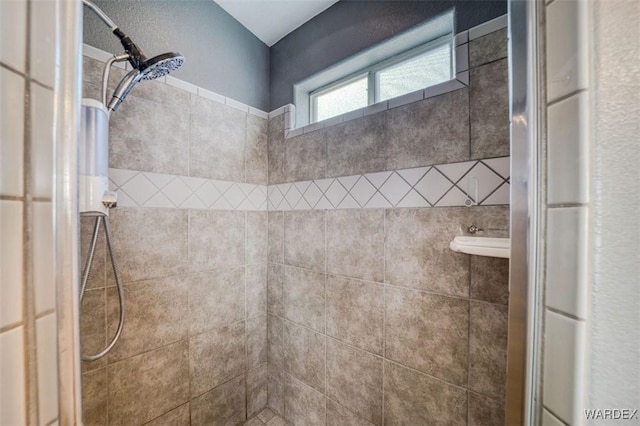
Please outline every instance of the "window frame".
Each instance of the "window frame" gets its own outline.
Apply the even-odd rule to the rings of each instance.
[[[309,92],[309,110],[310,114],[309,121],[310,124],[317,122],[317,101],[318,97],[335,90],[339,89],[363,78],[367,78],[368,94],[367,106],[371,104],[371,77],[368,72],[365,71],[351,74],[345,77],[335,81],[315,90]]]
[[[365,107],[380,102],[379,97],[379,73],[395,66],[409,61],[423,55],[428,52],[449,44],[449,79],[443,81],[448,81],[456,78],[456,55],[455,34],[452,32],[382,60],[376,63],[340,78],[313,90],[308,91],[308,108],[309,114],[308,119],[309,125],[318,122],[317,115],[317,98],[327,93],[349,84],[366,76],[368,83],[368,102]],[[420,88],[416,90],[422,90],[432,85]]]

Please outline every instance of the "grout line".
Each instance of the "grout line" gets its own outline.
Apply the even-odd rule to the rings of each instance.
[[[570,426],[569,424],[564,421],[564,420],[548,407],[542,403],[542,409],[547,411],[553,415],[562,425]]]
[[[177,409],[190,403],[191,400],[182,403],[177,406],[172,408],[167,411],[166,411],[150,420],[146,422],[141,426],[143,426],[147,425],[172,411],[176,410]]]
[[[591,205],[587,203],[557,203],[555,204],[547,204],[547,209],[569,208],[585,207],[589,207]]]
[[[469,56],[469,71],[468,69],[469,77],[469,85],[466,89],[467,95],[467,110],[465,116],[468,121],[468,147],[469,145],[468,154],[468,160],[471,160],[473,156],[472,125],[472,116],[471,95],[471,91],[470,89],[472,77],[470,62],[471,62],[470,53]]]
[[[509,185],[506,180],[503,180],[503,182],[499,184],[496,188],[487,195],[480,201],[476,201],[476,206],[489,206],[486,204],[484,204],[489,198],[501,188],[506,185]]]
[[[243,372],[228,379],[223,382],[219,383],[215,386],[199,394],[192,396],[189,397],[189,403],[194,400],[214,390],[235,380],[244,375],[246,375],[245,374],[244,370]],[[183,405],[184,404],[180,404],[179,406]],[[176,408],[178,407],[173,407]]]
[[[587,322],[587,320],[573,315],[557,309],[549,306],[545,306],[544,308],[550,312],[560,315],[578,322],[585,323]]]
[[[23,202],[25,201],[25,197],[23,196],[16,196],[4,195],[0,195],[0,201],[12,201]]]
[[[245,413],[244,420],[247,420],[249,409],[249,399],[248,374],[250,367],[248,341],[249,339],[247,329],[248,329],[247,312],[248,314],[247,305],[247,266],[246,266],[248,258],[248,240],[249,216],[248,212],[244,212],[244,264],[243,268],[244,276],[244,295],[243,299],[244,303],[244,314],[243,312],[244,324],[243,330],[244,338],[244,353],[245,360],[243,380],[244,390]],[[245,148],[246,146],[246,126],[245,128]],[[245,168],[245,181],[246,179],[246,166]],[[246,124],[246,116],[245,118],[245,126]]]
[[[25,73],[20,71],[12,66],[1,61],[0,62],[0,68],[3,68],[9,71],[22,77],[26,80],[27,80],[26,83],[28,83],[29,79],[29,75]]]
[[[472,271],[471,264],[472,260],[470,255],[467,264],[467,269],[468,273],[467,277],[468,293],[469,301],[467,305],[468,318],[467,331],[467,357],[466,370],[467,404],[467,424],[470,424],[470,404],[469,389],[471,385],[471,376],[470,372],[471,364],[471,322],[472,324],[471,315],[471,305],[472,283]]]
[[[49,90],[53,92],[54,88],[31,77],[28,73],[24,73],[20,71],[8,64],[0,62],[0,68],[3,68],[25,79],[25,86],[32,83]]]
[[[0,334],[13,330],[22,326],[23,326],[23,322],[21,321],[17,322],[15,322],[4,326],[0,328]]]
[[[338,401],[334,398],[327,395],[325,399],[332,402],[337,405],[338,405],[348,411],[354,416],[367,422],[367,424],[372,424],[370,421],[363,417],[358,413],[356,413],[353,409],[346,406],[342,403]]]
[[[443,293],[435,291],[404,286],[387,282],[381,282],[364,279],[357,277],[329,272],[327,272],[326,275],[360,282],[371,285],[396,289],[418,292],[426,294],[452,298],[465,300],[469,299],[475,302],[484,303],[497,306],[507,306],[507,304],[502,304],[474,298],[470,298],[467,296],[462,296],[453,294]],[[316,270],[289,264],[272,262],[273,265],[278,265],[283,268],[291,268],[298,269],[317,274],[321,274],[323,273]]]
[[[327,334],[327,305],[328,283],[328,214],[325,210],[323,214],[324,224],[324,236],[323,240],[324,252],[324,283],[325,287],[324,296],[324,334],[325,352],[324,356],[325,366],[324,373],[325,378],[324,383],[324,423],[327,424],[327,407],[328,385],[328,362],[327,349],[328,345]]]
[[[507,56],[506,56],[496,59],[478,64],[472,67],[470,66],[468,71],[474,70],[482,67],[486,65],[491,65],[499,62],[504,60],[508,60],[508,53]],[[490,33],[486,35],[493,34],[491,33]],[[479,39],[474,39],[477,40]],[[471,79],[470,82],[471,84]]]
[[[46,426],[51,426],[55,424],[57,424],[58,420],[58,416],[55,416],[57,417],[47,423],[46,422]]]
[[[426,373],[415,368],[404,364],[396,360],[384,357],[379,354],[376,354],[362,348],[353,345],[353,344],[332,336],[323,336],[327,339],[330,339],[342,344],[354,350],[367,353],[379,359],[384,363],[385,361],[410,370],[416,373],[458,388],[467,392],[468,388],[461,384],[455,383],[443,378]],[[280,318],[283,322],[286,322],[305,329],[318,335],[322,335],[322,333],[312,329],[307,326],[285,318]],[[308,384],[301,379],[299,379],[289,372],[288,373],[293,377],[320,393],[324,393],[315,388],[314,386]]]
[[[546,106],[550,107],[569,99],[575,96],[577,96],[583,93],[587,93],[590,91],[587,89],[579,89],[565,95],[559,97],[550,101],[547,101]]]
[[[39,407],[37,359],[37,342],[35,318],[35,303],[34,266],[33,255],[34,247],[32,238],[33,226],[32,178],[32,119],[31,112],[32,108],[31,79],[31,33],[33,13],[33,2],[29,0],[26,4],[26,28],[25,76],[27,76],[24,89],[23,156],[23,192],[25,199],[23,210],[23,227],[22,231],[23,245],[23,262],[22,266],[23,272],[22,293],[24,345],[23,349],[24,363],[26,411],[25,416],[28,424],[39,424]]]
[[[54,308],[52,308],[36,314],[36,320],[42,318],[51,314],[55,314],[56,313],[56,309]]]
[[[383,343],[382,348],[383,353],[382,360],[382,424],[385,424],[385,404],[386,382],[386,372],[385,361],[387,357],[386,352],[386,328],[387,320],[386,315],[387,297],[386,292],[387,287],[386,284],[383,288]]]

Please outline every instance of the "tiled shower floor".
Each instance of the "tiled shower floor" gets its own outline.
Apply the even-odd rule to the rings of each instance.
[[[292,425],[274,412],[268,408],[266,408],[243,425],[245,426],[261,426],[265,425],[272,426],[288,426]]]

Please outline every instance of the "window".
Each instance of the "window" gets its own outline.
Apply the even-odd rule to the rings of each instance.
[[[364,107],[368,105],[390,99],[450,80],[453,76],[452,37],[445,38],[406,52],[388,60],[383,61],[344,79],[339,80],[311,93],[309,97],[311,114],[310,121],[315,122],[320,121]]]
[[[451,43],[449,42],[408,59],[390,66],[376,73],[375,78],[375,98],[377,102],[403,95],[414,91],[452,79],[452,54]]]
[[[295,121],[298,127],[335,117],[376,103],[381,102],[446,82],[453,82],[448,86],[453,86],[460,73],[467,68],[456,69],[460,56],[454,41],[454,11],[451,10],[341,61],[294,85]]]
[[[368,76],[363,75],[342,83],[336,84],[326,89],[311,96],[311,102],[314,104],[311,108],[314,114],[313,122],[320,121],[367,106],[368,104]]]

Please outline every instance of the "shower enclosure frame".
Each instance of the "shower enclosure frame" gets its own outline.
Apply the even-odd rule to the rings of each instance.
[[[83,425],[82,413],[79,308],[79,223],[78,188],[78,149],[80,137],[80,119],[82,71],[82,0],[65,1],[57,0],[55,4],[56,12],[56,32],[55,36],[56,64],[54,91],[54,166],[53,174],[54,259],[56,291],[58,377],[59,424],[70,425]]]
[[[509,275],[510,279],[507,356],[507,375],[505,409],[505,424],[535,425],[539,423],[540,379],[540,366],[542,314],[542,280],[543,260],[541,244],[544,226],[544,216],[540,213],[543,202],[541,195],[544,185],[542,169],[541,139],[545,134],[543,126],[544,110],[541,106],[544,99],[544,83],[540,65],[543,57],[544,41],[541,30],[544,2],[535,0],[508,0],[509,22],[510,143],[511,149],[510,224],[511,251]]]

